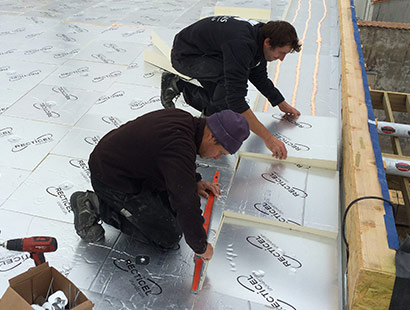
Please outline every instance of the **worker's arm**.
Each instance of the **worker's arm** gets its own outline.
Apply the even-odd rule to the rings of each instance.
[[[200,195],[205,198],[208,198],[209,196],[208,192],[212,192],[215,196],[219,196],[221,192],[220,187],[219,189],[220,184],[218,183],[213,183],[206,181],[198,181],[197,183],[198,191],[199,195]]]
[[[202,259],[205,260],[210,260],[212,258],[213,254],[213,247],[209,242],[207,245],[206,251],[204,253],[200,254],[195,254],[198,256]]]
[[[252,111],[253,110],[249,109],[241,114],[248,120],[250,130],[260,137],[264,142],[267,148],[272,152],[272,156],[281,159],[287,159],[287,151],[283,142],[274,137],[266,128],[256,117]]]
[[[295,108],[290,105],[285,101],[282,101],[278,106],[281,111],[285,113],[289,116],[294,117],[296,120],[300,115],[301,113]]]

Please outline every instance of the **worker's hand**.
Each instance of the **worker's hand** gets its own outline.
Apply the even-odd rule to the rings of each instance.
[[[298,110],[290,105],[285,101],[282,101],[278,106],[281,111],[285,113],[286,113],[287,116],[290,116],[296,119],[299,118],[299,117],[301,114]]]
[[[279,140],[273,136],[271,135],[264,141],[266,146],[272,152],[272,156],[277,158],[280,159],[286,159],[287,157],[287,151],[285,146],[284,143]]]
[[[198,181],[197,183],[199,196],[200,195],[205,198],[208,198],[209,196],[208,192],[212,192],[215,196],[219,196],[221,192],[220,187],[219,189],[220,184],[218,183],[213,183],[206,181]]]
[[[206,251],[202,254],[195,254],[203,260],[205,261],[209,261],[212,258],[213,254],[213,247],[209,242],[207,245]]]

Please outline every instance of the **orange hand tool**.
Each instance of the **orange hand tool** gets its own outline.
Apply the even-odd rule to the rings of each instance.
[[[208,233],[211,215],[213,207],[214,198],[216,197],[214,195],[211,191],[206,205],[205,208],[203,216],[205,220],[203,226],[205,230],[206,233]],[[195,259],[195,266],[192,287],[193,292],[197,292],[201,274],[203,264],[203,260],[198,256],[196,254]],[[212,183],[217,183],[219,179],[219,171],[216,171],[214,176],[213,179]]]

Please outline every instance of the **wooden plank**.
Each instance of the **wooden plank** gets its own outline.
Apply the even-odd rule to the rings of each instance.
[[[390,102],[389,95],[387,92],[384,92],[383,99],[383,107],[386,115],[387,121],[394,123],[395,121],[393,113]],[[391,137],[392,147],[395,154],[402,155],[402,151],[400,143],[398,137]]]
[[[302,233],[306,233],[328,238],[333,239],[337,239],[337,233],[330,231],[323,230],[310,227],[297,225],[289,223],[279,221],[267,218],[258,217],[242,213],[225,210],[223,213],[223,217],[222,221],[231,219],[230,222],[241,222],[249,226],[257,227],[265,229],[270,230],[274,229],[275,227],[291,231],[294,231]]]
[[[408,114],[409,119],[410,121],[410,94],[407,94],[406,97],[406,103],[405,101],[406,110]]]
[[[368,127],[367,111],[358,54],[354,37],[350,0],[339,0],[339,15],[341,39],[342,81],[342,124],[344,187],[346,205],[358,197],[367,196],[382,196],[378,179],[374,155]],[[394,283],[395,273],[394,259],[395,251],[388,248],[386,227],[384,221],[384,207],[382,202],[373,200],[365,200],[358,203],[351,211],[347,218],[346,231],[349,244],[348,277],[348,297],[349,309],[383,310],[388,309]]]
[[[337,162],[330,160],[319,159],[311,158],[305,158],[293,156],[288,156],[286,160],[281,160],[277,159],[271,155],[267,154],[246,152],[239,151],[239,157],[253,158],[265,160],[270,161],[276,161],[292,163],[300,165],[326,169],[331,170],[337,170]]]

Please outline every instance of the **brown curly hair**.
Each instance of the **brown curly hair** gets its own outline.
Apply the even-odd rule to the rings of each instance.
[[[278,47],[282,47],[287,45],[291,45],[291,52],[300,52],[302,44],[299,41],[295,28],[289,23],[285,21],[270,21],[263,25],[260,30],[262,35],[263,35],[264,39],[269,38],[270,40],[270,46],[273,48]]]

